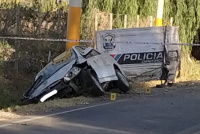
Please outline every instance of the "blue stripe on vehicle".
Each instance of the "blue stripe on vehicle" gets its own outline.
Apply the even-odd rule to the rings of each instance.
[[[121,54],[117,54],[114,59],[117,61],[118,61],[121,56]]]

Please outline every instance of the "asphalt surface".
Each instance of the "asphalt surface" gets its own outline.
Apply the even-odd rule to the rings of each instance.
[[[32,117],[26,120],[22,120],[11,122],[11,124],[0,124],[0,134],[200,134],[200,89],[190,89],[188,90],[183,90],[174,92],[170,92],[157,95],[136,97],[132,99],[122,100],[109,103],[91,105],[74,109],[63,110],[63,113],[57,113],[52,115]]]

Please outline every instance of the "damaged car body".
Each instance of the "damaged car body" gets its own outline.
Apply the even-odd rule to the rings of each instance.
[[[54,59],[36,75],[33,83],[26,91],[23,95],[23,101],[34,102],[43,102],[55,96],[62,97],[66,96],[68,94],[72,94],[77,95],[83,93],[81,92],[86,92],[91,94],[95,96],[100,96],[105,94],[105,92],[109,90],[111,86],[114,86],[120,90],[124,93],[129,90],[129,84],[127,79],[119,64],[108,54],[101,53],[94,49],[90,47],[84,46],[74,46],[71,50],[63,53]]]

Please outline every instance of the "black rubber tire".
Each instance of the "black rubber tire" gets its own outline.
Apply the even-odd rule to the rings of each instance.
[[[115,72],[116,70],[116,74],[118,78],[118,80],[114,82],[115,86],[121,91],[124,93],[127,93],[125,92],[129,91],[130,87],[129,83],[127,79],[120,71],[116,69]]]
[[[168,83],[167,86],[171,87],[175,85],[174,84],[172,81],[172,83]]]
[[[96,73],[92,70],[91,71],[90,69],[89,74],[91,78],[92,86],[91,94],[94,96],[101,96],[105,94],[105,92],[102,86],[97,77]]]
[[[167,86],[163,84],[160,85],[156,85],[156,88],[165,88]]]

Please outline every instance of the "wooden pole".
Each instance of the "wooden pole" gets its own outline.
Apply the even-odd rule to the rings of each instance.
[[[95,29],[94,27],[95,30],[93,36],[94,40],[95,38],[95,32],[98,31],[98,13],[95,13],[95,21],[94,19],[95,23],[94,21],[95,25]],[[96,43],[92,43],[93,46],[96,50]]]
[[[112,30],[113,24],[113,15],[114,14],[110,13],[110,17],[109,21],[110,19],[109,29]]]
[[[153,25],[153,16],[151,16],[149,17],[150,21],[150,27],[154,26]]]
[[[124,28],[127,28],[127,15],[124,15]]]
[[[170,20],[170,26],[173,26],[173,17],[171,17]]]
[[[95,31],[99,30],[98,29],[98,13],[96,13],[95,16]]]
[[[137,15],[137,27],[140,27],[139,20],[140,22],[140,17],[141,16]]]

